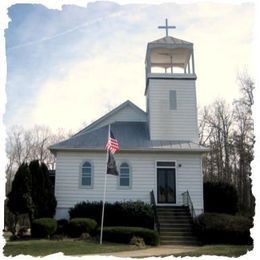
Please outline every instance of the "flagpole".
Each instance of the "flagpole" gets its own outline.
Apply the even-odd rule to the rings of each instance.
[[[103,230],[104,216],[105,204],[106,194],[107,178],[107,173],[105,170],[105,174],[104,189],[103,199],[102,208],[102,214],[101,223],[100,240],[100,245],[102,244],[103,234]],[[109,123],[108,130],[108,139],[110,136],[110,125]],[[109,151],[107,148],[107,152],[106,161],[107,162],[109,162],[108,161]],[[106,164],[106,168],[107,167],[107,163]]]

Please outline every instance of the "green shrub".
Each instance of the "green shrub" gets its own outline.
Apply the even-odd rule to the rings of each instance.
[[[54,234],[57,228],[57,222],[55,219],[47,218],[39,218],[41,219],[37,219],[33,220],[31,228],[31,231],[32,237],[39,238],[45,238],[49,237],[53,234]]]
[[[83,234],[81,233],[87,233],[92,234],[94,233],[97,226],[97,224],[95,220],[88,218],[75,218],[70,220],[68,227],[68,232],[69,236],[74,237],[79,237]]]
[[[154,225],[154,218],[153,211],[151,205],[140,201],[130,201],[126,202],[105,203],[105,211],[104,226],[136,226],[153,229]],[[69,210],[70,218],[91,218],[95,220],[100,225],[101,220],[102,206],[102,202],[82,202],[77,204]]]
[[[242,244],[252,244],[252,239],[250,236],[250,229],[253,225],[252,226],[252,221],[248,218],[241,216],[235,216],[226,214],[210,213],[206,213],[201,215],[197,218],[197,224],[195,225],[195,229],[201,241],[205,244],[219,243]]]
[[[96,220],[99,225],[100,223],[101,222],[97,219],[101,218],[102,202],[81,202],[76,204],[75,203],[74,207],[69,209],[69,211],[70,219],[77,218],[91,218]],[[106,204],[107,206],[107,203]]]
[[[238,211],[238,197],[237,192],[234,186],[230,184],[221,182],[205,182],[204,185],[204,208],[205,212],[225,213],[235,215]]]
[[[56,234],[67,234],[68,230],[68,225],[69,223],[67,219],[60,219],[58,220],[57,221],[57,227]]]
[[[153,230],[148,229],[139,227],[125,227],[116,226],[112,227],[104,227],[103,232],[103,239],[106,241],[129,244],[132,238],[135,236],[143,238],[145,244],[155,246],[159,244],[159,236],[157,232]]]

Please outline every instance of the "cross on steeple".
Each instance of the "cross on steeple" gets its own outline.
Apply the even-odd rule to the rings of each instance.
[[[175,26],[169,26],[168,24],[168,20],[166,17],[165,22],[165,26],[158,26],[159,29],[165,29],[166,31],[166,37],[168,37],[168,29],[174,29],[177,27]]]

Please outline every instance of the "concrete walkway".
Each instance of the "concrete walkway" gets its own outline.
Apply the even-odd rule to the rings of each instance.
[[[109,256],[126,257],[130,257],[139,258],[157,256],[167,256],[178,253],[183,253],[187,252],[192,251],[198,248],[197,246],[180,246],[174,245],[176,246],[170,245],[172,246],[164,245],[166,246],[161,246],[144,249],[141,249],[133,251],[126,251],[111,253],[100,254],[100,255],[105,256]]]

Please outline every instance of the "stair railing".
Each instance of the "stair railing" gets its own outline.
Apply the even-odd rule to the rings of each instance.
[[[154,193],[153,189],[150,193],[150,199],[151,203],[154,213],[154,217],[155,227],[158,233],[160,233],[160,226],[158,218],[156,205]]]
[[[193,222],[195,222],[197,220],[197,216],[194,208],[193,203],[190,196],[188,189],[186,192],[182,193],[183,201],[183,205],[188,207],[192,217]]]

